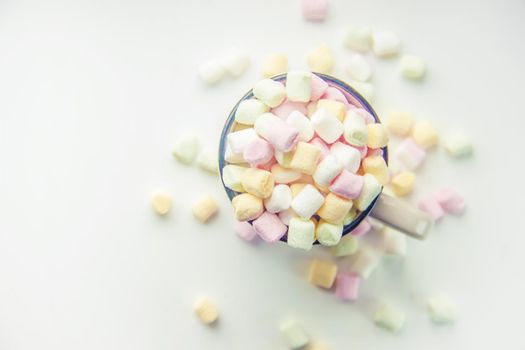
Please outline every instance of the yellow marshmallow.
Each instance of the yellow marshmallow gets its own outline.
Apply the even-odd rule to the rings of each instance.
[[[403,196],[409,194],[413,190],[415,179],[415,174],[409,171],[403,171],[393,177],[391,181],[391,187],[396,196]]]
[[[280,167],[286,168],[290,168],[290,163],[293,156],[294,151],[286,152],[282,152],[276,151],[274,154],[278,164],[282,166]]]
[[[171,207],[171,197],[166,193],[162,192],[158,192],[153,195],[153,196],[151,200],[151,204],[155,212],[160,215],[166,215],[169,211]]]
[[[248,193],[245,193],[238,195],[232,199],[232,204],[234,211],[235,218],[239,221],[247,221],[255,219],[263,213],[264,209],[263,203],[262,199]]]
[[[286,73],[288,69],[288,58],[285,54],[279,53],[272,53],[267,56],[263,64],[262,71],[262,75],[267,78],[275,76],[281,74]]]
[[[242,174],[241,181],[243,187],[245,191],[251,194],[260,198],[266,199],[271,195],[274,185],[274,181],[272,173],[265,170],[254,168],[249,168]]]
[[[346,114],[346,106],[341,102],[333,100],[325,99],[320,99],[317,104],[317,109],[323,108],[327,110],[334,115],[342,122],[344,121]]]
[[[326,194],[330,192],[329,186],[319,185],[321,184],[315,183],[314,184],[314,185],[321,193]]]
[[[367,124],[368,135],[368,139],[367,146],[374,149],[385,147],[388,143],[389,139],[388,134],[385,128],[382,124],[377,123]]]
[[[328,289],[332,287],[337,273],[337,265],[332,262],[316,260],[313,260],[310,265],[308,276],[308,280],[310,283],[320,287]]]
[[[310,52],[307,57],[308,66],[312,72],[325,73],[330,73],[333,68],[335,60],[331,50],[328,46],[324,45],[320,45]]]
[[[320,149],[317,147],[308,143],[303,142],[299,142],[295,152],[290,163],[290,167],[303,173],[303,174],[312,175],[316,169],[318,160],[320,156]]]
[[[312,176],[307,175],[303,174],[298,180],[294,181],[294,183],[301,183],[315,185],[314,181]]]
[[[218,318],[219,314],[217,309],[215,305],[212,301],[204,297],[199,299],[194,302],[194,309],[197,316],[203,324],[209,325],[213,324]]]
[[[275,183],[283,184],[287,184],[295,181],[301,178],[302,174],[299,172],[291,169],[287,169],[278,164],[276,164],[272,166],[271,170]]]
[[[295,184],[291,184],[290,187],[292,194],[293,199],[296,195],[300,193],[307,184],[308,183],[293,183]]]
[[[420,146],[426,149],[437,145],[439,138],[437,131],[431,123],[427,121],[423,121],[415,124],[415,125],[412,131],[412,136],[415,142]]]
[[[372,156],[364,159],[362,162],[363,171],[372,175],[377,179],[380,184],[384,186],[388,183],[389,179],[389,171],[386,162],[382,156]]]
[[[253,125],[247,125],[236,122],[234,122],[232,128],[231,127],[231,132],[239,131],[250,128],[253,128]]]
[[[341,224],[352,207],[353,203],[352,201],[340,197],[332,193],[330,193],[325,197],[325,201],[321,207],[317,212],[318,216],[326,221],[333,224]]]
[[[205,223],[211,218],[215,215],[218,210],[218,207],[214,199],[210,196],[204,196],[194,203],[192,207],[192,212],[195,218],[201,222]]]
[[[395,111],[390,113],[386,122],[387,127],[392,134],[402,137],[407,136],[410,132],[414,123],[414,119],[412,115],[408,113]]]

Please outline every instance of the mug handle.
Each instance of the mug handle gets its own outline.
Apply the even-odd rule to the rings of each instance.
[[[421,240],[425,239],[432,227],[434,221],[430,215],[402,200],[382,193],[378,198],[370,214],[374,218],[384,223],[385,225],[390,226],[410,236]]]

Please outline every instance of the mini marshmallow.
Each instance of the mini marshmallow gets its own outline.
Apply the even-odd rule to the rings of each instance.
[[[247,241],[252,241],[255,237],[257,234],[255,230],[251,224],[247,222],[243,222],[235,220],[234,225],[234,232],[241,238]]]
[[[462,157],[467,156],[472,154],[473,150],[473,146],[469,138],[465,134],[458,132],[456,132],[446,136],[444,140],[444,146],[450,156],[455,157]]]
[[[402,75],[406,78],[416,80],[422,79],[425,74],[426,68],[426,64],[424,60],[419,57],[410,54],[406,54],[402,56],[400,63],[400,71]]]
[[[226,71],[224,65],[222,61],[217,59],[212,60],[208,61],[201,64],[198,70],[198,75],[202,82],[209,85],[212,85],[217,83],[224,78]]]
[[[243,187],[245,191],[251,194],[260,198],[267,198],[271,195],[274,185],[274,181],[272,173],[265,170],[254,168],[248,168],[242,175],[241,182]]]
[[[368,129],[365,121],[359,113],[357,109],[353,110],[349,110],[346,114],[343,125],[344,129],[343,135],[345,140],[351,145],[360,147],[366,145],[368,140]]]
[[[344,103],[330,99],[322,98],[317,102],[317,108],[319,109],[323,108],[327,110],[339,119],[339,121],[343,122],[345,118],[346,112],[346,107]]]
[[[305,142],[299,142],[290,163],[290,167],[303,173],[303,174],[312,175],[316,168],[320,155],[320,151],[317,147]]]
[[[383,254],[387,255],[406,256],[407,244],[406,235],[390,227],[386,227],[380,232],[379,232]]]
[[[456,320],[457,316],[457,307],[455,302],[451,299],[447,297],[443,296],[434,296],[428,298],[426,302],[428,314],[433,322],[439,324],[448,324],[452,323]]]
[[[217,174],[218,172],[218,168],[217,153],[218,152],[207,149],[200,152],[197,158],[197,164],[201,169],[211,173],[213,174]]]
[[[274,154],[276,160],[279,165],[284,168],[290,168],[290,164],[293,157],[294,151],[286,152],[275,151]]]
[[[305,20],[314,21],[321,21],[325,19],[328,9],[329,0],[302,0],[302,15]]]
[[[318,216],[326,221],[333,224],[342,224],[345,217],[352,207],[353,203],[352,201],[338,196],[332,193],[328,193],[323,204],[317,212]]]
[[[273,155],[273,149],[271,145],[265,140],[261,139],[254,139],[248,143],[244,149],[243,153],[243,157],[246,162],[253,166],[266,164],[272,159]]]
[[[305,71],[300,71],[291,71],[287,73],[286,82],[286,95],[288,100],[296,102],[309,102],[311,94],[311,77],[312,73]]]
[[[290,207],[292,200],[292,193],[290,187],[286,185],[282,184],[275,186],[270,197],[264,200],[264,204],[267,211],[271,213],[277,213],[286,210]]]
[[[242,130],[233,132],[228,134],[227,138],[228,144],[231,148],[231,151],[235,154],[243,154],[245,148],[251,141],[259,139],[255,129],[251,128]]]
[[[356,237],[364,236],[366,234],[371,231],[371,225],[368,221],[367,219],[363,219],[350,233],[350,234]]]
[[[210,196],[204,196],[195,202],[192,207],[192,212],[195,218],[201,222],[204,223],[208,222],[218,211],[218,206],[215,200]]]
[[[353,199],[357,198],[360,194],[364,183],[363,177],[352,173],[347,170],[343,170],[340,174],[332,183],[329,190],[338,195],[348,199]]]
[[[325,246],[334,246],[338,244],[342,237],[343,225],[341,224],[332,224],[323,220],[320,220],[315,229],[315,235],[319,243]]]
[[[352,147],[356,149],[360,152],[361,158],[362,159],[364,159],[368,154],[368,147],[366,145],[360,146],[356,146],[352,145]]]
[[[369,80],[372,74],[372,70],[371,66],[365,58],[360,54],[353,54],[349,59],[347,65],[347,71],[351,79],[364,82]]]
[[[404,196],[412,192],[414,186],[415,180],[415,174],[409,171],[402,171],[392,177],[390,185],[392,189],[396,196]]]
[[[235,121],[242,124],[247,125],[253,125],[258,117],[267,112],[268,112],[269,108],[264,103],[257,99],[252,98],[240,102],[235,113]]]
[[[386,162],[382,156],[370,156],[363,159],[362,164],[363,169],[365,173],[373,175],[378,181],[382,185],[386,185],[389,181],[389,171]]]
[[[388,118],[386,122],[387,127],[391,133],[397,136],[403,137],[407,136],[410,132],[414,123],[414,117],[409,113],[397,111],[389,112]]]
[[[168,194],[164,192],[156,192],[151,199],[151,204],[153,209],[157,214],[162,216],[167,214],[171,208],[172,203],[171,200],[171,196]]]
[[[298,217],[292,209],[291,208],[286,210],[285,210],[278,213],[278,215],[281,221],[287,226],[289,225],[291,219],[295,217]]]
[[[199,140],[197,136],[190,134],[182,135],[176,142],[172,153],[175,158],[181,162],[185,164],[191,164],[195,159],[199,151],[200,145]]]
[[[307,109],[305,103],[291,101],[287,99],[285,101],[278,106],[272,109],[271,112],[272,113],[277,116],[284,120],[288,120],[287,119],[292,112],[299,112],[306,116],[307,112]]]
[[[322,140],[329,144],[333,143],[339,139],[343,132],[343,126],[340,120],[326,109],[322,108],[317,110],[311,118],[312,125],[319,136]]]
[[[271,77],[285,73],[288,69],[288,58],[285,54],[279,53],[273,53],[266,56],[263,66],[262,71],[262,75],[267,78]]]
[[[309,143],[319,148],[321,152],[320,154],[320,158],[321,160],[323,159],[330,154],[330,150],[326,143],[321,139],[318,137],[314,137]]]
[[[385,57],[394,56],[398,54],[400,50],[401,46],[401,42],[398,36],[394,33],[390,31],[380,31],[378,32],[374,32],[372,36],[372,48],[375,55],[379,57]]]
[[[371,113],[366,110],[358,107],[352,110],[364,119],[366,125],[367,124],[376,123],[376,119],[375,118]]]
[[[344,219],[343,224],[344,226],[348,225],[356,218],[357,214],[357,210],[354,205],[349,212],[347,214]]]
[[[388,134],[385,127],[381,124],[377,123],[367,124],[368,133],[368,137],[367,144],[368,148],[376,149],[377,148],[381,148],[387,146],[389,139]]]
[[[338,176],[342,172],[343,168],[342,164],[338,161],[336,157],[332,155],[329,155],[323,159],[318,165],[313,176],[314,181],[318,184],[324,186],[328,186],[334,178]]]
[[[238,164],[245,163],[245,162],[242,156],[242,153],[235,153],[233,152],[229,143],[227,143],[225,149],[224,155],[224,159],[229,163],[234,164]]]
[[[359,151],[352,147],[341,142],[336,142],[331,146],[330,151],[337,159],[341,163],[345,169],[352,173],[356,173],[359,168],[361,161],[361,155]]]
[[[349,235],[347,235],[343,237],[342,238],[338,244],[332,249],[332,254],[336,257],[343,257],[352,255],[356,253],[358,249],[359,243],[357,238],[353,236]]]
[[[418,203],[418,207],[422,210],[430,215],[434,220],[438,220],[444,216],[444,210],[434,196],[428,196],[422,197]]]
[[[206,325],[211,325],[216,322],[219,316],[218,310],[214,303],[210,299],[203,297],[196,300],[193,305],[195,313],[201,322]]]
[[[287,230],[286,225],[284,225],[276,214],[270,213],[266,211],[256,219],[252,223],[254,229],[259,236],[265,241],[269,243],[273,243],[279,241],[283,237]]]
[[[310,118],[312,117],[317,110],[317,101],[312,101],[308,103],[306,107],[307,109],[307,113],[306,115]]]
[[[358,210],[362,211],[366,210],[369,206],[381,192],[381,185],[374,176],[366,173],[363,177],[364,183],[360,194],[358,198],[354,200],[354,204]]]
[[[309,342],[309,338],[307,334],[302,326],[296,322],[292,320],[288,320],[280,325],[280,330],[281,334],[286,344],[289,349],[300,349],[305,347]]]
[[[351,81],[349,85],[355,89],[365,100],[369,101],[369,102],[373,100],[375,94],[375,90],[373,85],[371,83],[355,81]]]
[[[254,220],[262,214],[264,210],[263,203],[262,199],[259,198],[248,193],[243,193],[236,196],[232,199],[232,205],[234,210],[235,218],[239,221],[247,221]]]
[[[298,111],[294,111],[287,117],[286,122],[298,130],[299,134],[299,141],[307,142],[311,140],[314,135],[314,129],[309,118],[308,118],[302,113]]]
[[[286,95],[286,91],[284,85],[280,82],[268,78],[260,81],[254,85],[253,90],[253,95],[264,103],[268,106],[272,108],[277,106],[283,102]]]
[[[448,188],[442,188],[436,192],[434,197],[439,204],[445,212],[458,215],[463,213],[465,209],[465,201],[462,196],[452,189]]]
[[[376,325],[386,329],[392,332],[396,332],[400,331],[404,324],[406,318],[404,312],[393,305],[385,303],[382,303],[376,310],[374,314],[374,321]]]
[[[415,142],[420,146],[425,149],[427,149],[437,145],[439,138],[437,131],[431,123],[427,121],[422,121],[416,123],[413,128],[412,132],[412,136]]]
[[[354,301],[358,299],[359,291],[360,280],[359,276],[347,273],[341,272],[336,275],[335,290],[335,294],[337,298],[343,301]]]
[[[287,169],[283,167],[278,164],[276,164],[272,166],[271,170],[275,183],[282,184],[287,184],[298,180],[303,175],[298,171],[296,171],[291,169]]]
[[[324,45],[320,45],[314,49],[308,54],[307,59],[308,65],[311,71],[326,74],[331,72],[333,68],[335,60],[331,50],[328,46]]]
[[[394,158],[398,160],[406,169],[410,170],[414,170],[418,168],[423,162],[426,157],[426,151],[419,146],[411,139],[407,138],[400,143],[396,149],[394,153]]]
[[[310,283],[322,288],[328,289],[331,288],[334,283],[337,273],[338,268],[336,264],[332,262],[326,261],[317,260],[313,260],[310,265],[308,275],[308,280]]]
[[[292,201],[291,207],[299,216],[303,218],[308,219],[317,212],[318,209],[323,205],[324,201],[324,197],[313,185],[307,184],[294,198]]]
[[[299,134],[298,130],[281,119],[271,113],[265,113],[256,120],[254,127],[258,135],[269,141],[275,149],[276,151],[287,152],[293,149],[297,142]]]
[[[321,97],[329,87],[328,83],[323,79],[316,75],[316,74],[312,73],[311,84],[311,93],[310,100],[312,101],[316,101],[321,98]]]
[[[307,251],[310,250],[315,240],[315,223],[311,220],[307,220],[300,218],[291,218],[288,225],[287,242],[290,247],[302,249]]]
[[[222,179],[226,187],[234,191],[239,192],[244,192],[244,188],[242,186],[242,177],[244,173],[248,168],[240,166],[234,165],[229,164],[224,167],[222,173]]]
[[[354,50],[362,52],[367,52],[370,50],[371,44],[372,31],[370,27],[365,27],[351,26],[346,29],[345,34],[343,40],[344,45],[348,48]]]
[[[295,184],[291,184],[290,187],[292,194],[292,198],[295,198],[304,188],[309,183],[293,183]]]
[[[243,51],[237,48],[233,48],[228,51],[223,58],[223,63],[226,71],[231,77],[235,78],[239,77],[246,72],[250,65],[250,59],[248,55]]]
[[[345,96],[341,91],[341,90],[335,87],[329,86],[321,97],[321,99],[331,100],[333,101],[342,103],[347,107],[353,106],[348,101]],[[342,121],[344,119],[338,118]],[[343,117],[344,118],[344,114]]]

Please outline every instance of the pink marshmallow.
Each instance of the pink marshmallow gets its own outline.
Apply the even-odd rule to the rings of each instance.
[[[406,168],[410,170],[414,170],[418,168],[422,163],[426,157],[426,151],[419,146],[410,138],[406,138],[399,144],[395,152],[395,156]]]
[[[302,0],[302,10],[303,18],[310,21],[323,21],[326,16],[328,8],[329,0]]]
[[[344,103],[347,107],[350,104],[342,92],[338,89],[330,86],[326,89],[325,93],[321,96],[321,99],[328,99],[333,100]]]
[[[320,160],[323,160],[330,152],[328,145],[320,138],[318,137],[314,137],[309,143],[317,147],[321,150],[320,156]]]
[[[266,164],[272,159],[273,155],[273,149],[271,145],[265,140],[257,138],[253,140],[247,144],[243,152],[243,157],[246,162],[253,166]]]
[[[379,156],[381,156],[382,158],[384,151],[383,153],[383,149],[376,149],[368,148],[367,151],[366,157]]]
[[[272,156],[272,158],[266,163],[255,166],[259,169],[265,170],[267,171],[271,171],[271,168],[277,163],[276,159]]]
[[[335,178],[330,186],[330,191],[342,197],[349,199],[353,199],[358,198],[360,194],[364,183],[364,180],[362,176],[354,174],[349,171],[345,169]]]
[[[278,106],[272,109],[271,112],[279,117],[284,120],[288,117],[290,113],[296,110],[300,112],[305,115],[307,114],[307,109],[305,103],[290,101],[287,98],[285,101]]]
[[[349,233],[353,235],[354,236],[358,236],[356,237],[362,236],[366,234],[370,231],[372,227],[368,220],[365,219],[361,221],[362,222]]]
[[[260,217],[253,221],[253,227],[258,235],[266,242],[273,243],[279,241],[283,237],[287,230],[287,226],[281,221],[277,215],[265,211]]]
[[[255,238],[256,234],[256,232],[251,224],[247,222],[241,222],[236,220],[234,223],[234,230],[237,235],[241,238],[247,241],[251,241]]]
[[[351,146],[359,151],[361,155],[361,159],[364,159],[368,154],[368,149],[367,145],[359,146],[349,145]],[[347,141],[343,141],[341,142],[345,142]]]
[[[321,78],[315,74],[312,74],[311,85],[311,95],[310,100],[312,101],[318,101],[328,88],[329,87],[328,83]]]
[[[335,294],[337,298],[343,301],[354,301],[358,299],[360,282],[360,277],[356,275],[348,273],[341,272],[336,275],[335,288]]]
[[[277,151],[288,152],[292,150],[298,142],[299,136],[299,131],[294,127],[288,124],[284,120],[272,129],[270,134],[265,136],[267,136],[266,139]]]
[[[421,210],[429,214],[434,220],[438,220],[443,217],[444,213],[444,211],[434,196],[428,196],[424,197],[419,201],[418,206]]]
[[[355,108],[355,112],[364,119],[365,123],[368,124],[374,123],[376,122],[375,119],[372,114],[369,113],[369,112],[362,108]]]
[[[436,192],[434,197],[444,211],[448,213],[458,215],[463,213],[465,209],[465,202],[464,198],[452,189],[448,188],[442,188]]]

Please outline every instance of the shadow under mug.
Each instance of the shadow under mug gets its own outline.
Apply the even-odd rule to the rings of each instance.
[[[344,226],[343,231],[343,236],[355,229],[368,215],[410,236],[420,239],[425,239],[433,224],[432,218],[424,212],[400,199],[389,196],[385,194],[381,191],[368,207],[357,215],[352,222]],[[349,103],[357,107],[365,110],[372,115],[377,123],[381,123],[376,113],[370,105],[357,91],[347,84],[331,76],[319,73],[313,73],[328,83],[328,85],[337,89],[344,95]],[[251,89],[239,100],[230,113],[223,128],[221,135],[219,149],[219,167],[221,179],[225,190],[230,200],[231,201],[238,193],[226,187],[223,180],[223,169],[227,163],[225,159],[227,136],[231,131],[235,123],[235,114],[240,103],[245,100],[253,98],[253,91]],[[286,77],[286,73],[272,78],[273,80],[285,83]],[[388,148],[382,148],[385,161],[388,165]],[[284,242],[287,242],[287,234],[280,239]],[[319,244],[316,240],[315,244]]]

